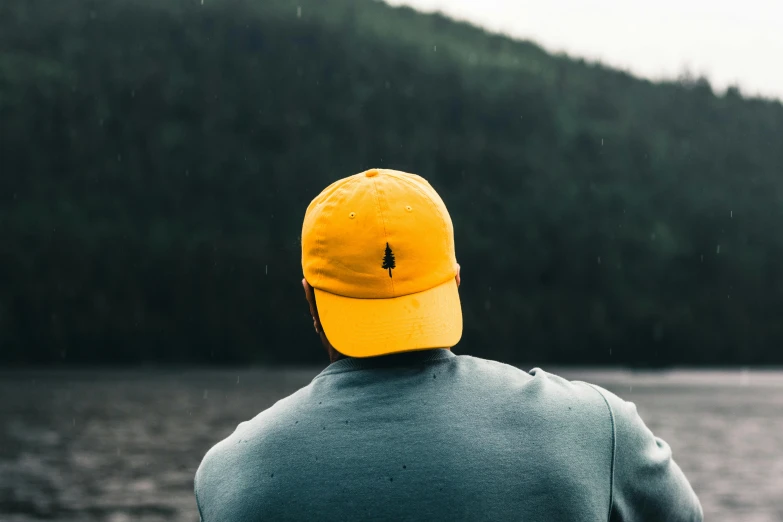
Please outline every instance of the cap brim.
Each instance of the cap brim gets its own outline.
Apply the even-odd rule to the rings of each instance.
[[[457,285],[453,278],[445,283],[425,291],[389,299],[356,299],[332,294],[318,289],[314,290],[320,322],[329,341],[336,350],[349,357],[368,357],[433,348],[449,348],[458,343],[462,334],[463,321]]]

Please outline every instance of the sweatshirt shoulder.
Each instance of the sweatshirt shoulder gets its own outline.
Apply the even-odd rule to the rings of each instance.
[[[289,422],[311,395],[311,383],[293,394],[281,399],[249,420],[239,423],[233,432],[210,448],[202,459],[195,476],[194,487],[200,510],[204,501],[214,505],[213,500],[218,497],[218,490],[224,490],[227,484],[239,484],[246,478],[242,475],[247,468],[248,455],[262,453],[264,445],[269,441],[278,440],[280,435],[285,431]]]
[[[647,430],[639,415],[635,403],[623,399],[614,393],[598,385],[589,383],[582,383],[586,386],[594,390],[601,398],[605,403],[610,414],[616,431],[635,430]]]
[[[576,380],[570,380],[536,367],[526,371],[517,367],[497,361],[462,355],[457,357],[459,368],[466,377],[477,379],[502,393],[506,390],[512,393],[522,392],[531,399],[544,399],[546,404],[568,403],[571,405],[578,404],[582,413],[600,420],[609,421],[610,413],[609,407],[599,391],[591,384]]]

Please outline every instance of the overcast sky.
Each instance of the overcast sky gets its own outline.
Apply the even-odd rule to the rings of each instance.
[[[550,51],[564,51],[570,55],[596,60],[653,79],[677,77],[687,66],[694,74],[706,76],[717,90],[722,91],[730,84],[739,85],[743,93],[783,99],[783,0],[746,0],[742,1],[710,0],[536,0],[385,0],[392,5],[406,4],[423,11],[440,11],[452,17],[471,22],[491,30],[534,41]]]

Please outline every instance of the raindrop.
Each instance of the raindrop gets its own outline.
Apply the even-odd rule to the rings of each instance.
[[[239,379],[240,379],[238,375],[237,378],[236,384],[239,384]]]
[[[302,9],[301,6],[297,6],[297,18],[301,18]]]
[[[601,146],[605,145],[604,144],[604,140],[602,137],[601,142]]]
[[[720,246],[718,243],[716,250],[716,254],[720,254]]]
[[[734,210],[730,211],[730,218],[733,218],[733,211]]]
[[[208,390],[205,389],[203,392],[203,399],[207,399],[208,397]]]
[[[433,51],[436,52],[437,52],[437,47],[435,44],[433,47]]]
[[[268,265],[265,265],[265,275],[269,274],[268,273]]]
[[[601,260],[600,256],[598,257],[597,258],[597,264],[601,264]]]

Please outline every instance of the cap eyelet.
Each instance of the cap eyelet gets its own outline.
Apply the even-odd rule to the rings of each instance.
[[[356,215],[356,213],[354,212],[350,212],[349,217],[350,219],[354,219]]]
[[[412,211],[412,207],[409,205],[405,207],[406,209],[406,211],[410,212]]]

